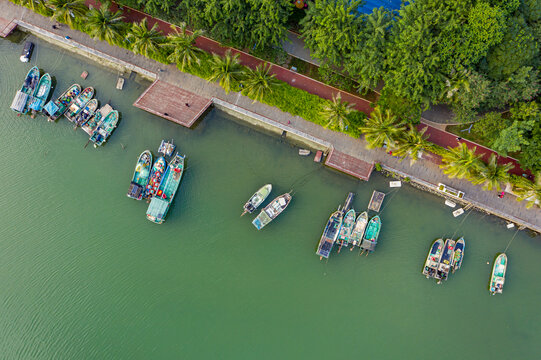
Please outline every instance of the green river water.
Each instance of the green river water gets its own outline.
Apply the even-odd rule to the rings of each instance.
[[[56,96],[72,83],[95,87],[101,104],[108,101],[121,112],[121,122],[104,148],[83,147],[89,137],[62,118],[56,123],[49,123],[43,118],[18,117],[8,108],[30,65],[18,61],[22,45],[17,32],[9,40],[0,40],[0,143],[1,155],[0,232],[0,359],[400,359],[537,359],[541,351],[541,297],[540,238],[519,232],[507,252],[510,261],[503,296],[490,296],[487,288],[494,256],[505,249],[515,230],[506,230],[504,221],[475,211],[455,219],[442,199],[406,185],[387,196],[381,214],[383,226],[377,251],[366,258],[346,249],[321,262],[314,252],[327,218],[351,190],[356,192],[355,209],[365,209],[373,189],[389,192],[388,179],[375,172],[368,183],[340,174],[297,154],[297,148],[246,126],[214,109],[193,129],[186,129],[131,106],[150,82],[130,76],[123,91],[114,90],[117,73],[35,39],[36,47],[31,62],[56,77]],[[187,169],[174,203],[163,226],[145,220],[146,204],[125,197],[138,155],[147,148],[156,153],[161,138],[173,138],[187,158]],[[421,276],[421,271],[429,245],[437,236],[465,236],[466,254],[462,268],[441,286]],[[274,184],[273,197],[294,188],[294,198],[285,213],[259,232],[250,223],[253,216],[239,217],[244,201],[265,182]],[[83,70],[90,72],[87,81],[78,77]]]

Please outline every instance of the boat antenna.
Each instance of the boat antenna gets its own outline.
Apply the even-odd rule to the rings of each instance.
[[[517,229],[503,252],[504,253],[506,253],[508,249],[518,233],[518,231],[521,229]]]

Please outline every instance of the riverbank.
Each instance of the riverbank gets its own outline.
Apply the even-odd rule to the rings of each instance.
[[[271,119],[281,126],[286,126],[299,132],[332,144],[335,150],[369,163],[380,163],[397,172],[405,174],[413,181],[428,183],[435,187],[439,183],[443,183],[456,189],[463,191],[466,195],[464,199],[490,213],[541,233],[541,218],[539,209],[526,210],[524,204],[517,202],[509,194],[505,199],[500,199],[496,196],[496,192],[486,192],[464,180],[450,179],[443,175],[437,164],[424,158],[410,167],[408,161],[401,162],[390,156],[383,149],[366,150],[366,143],[361,139],[354,139],[343,134],[327,130],[319,126],[261,103],[252,103],[252,100],[237,93],[226,94],[218,85],[179,71],[172,65],[165,67],[161,64],[149,59],[134,54],[124,49],[112,47],[106,43],[92,40],[86,35],[66,27],[56,30],[48,31],[52,24],[50,20],[27,9],[16,6],[6,1],[1,0],[6,9],[6,14],[10,14],[22,26],[26,24],[39,28],[42,35],[49,33],[50,41],[56,44],[60,42],[76,51],[84,51],[84,48],[91,49],[94,55],[105,54],[109,59],[116,59],[119,64],[126,63],[133,67],[155,75],[159,79],[197,94],[209,98],[215,98],[230,104],[246,109],[255,114]],[[71,39],[64,39],[67,34]]]

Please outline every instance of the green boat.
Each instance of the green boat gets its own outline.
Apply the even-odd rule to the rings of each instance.
[[[497,257],[493,267],[490,284],[490,291],[492,295],[499,294],[503,293],[503,286],[505,282],[506,267],[508,263],[506,254],[502,253]]]
[[[137,200],[141,200],[142,198],[149,180],[152,163],[152,155],[149,150],[145,150],[139,157],[137,162],[131,183],[127,195],[129,197]]]
[[[245,215],[247,212],[251,213],[257,209],[265,200],[272,191],[272,184],[266,184],[260,188],[257,192],[253,194],[251,198],[245,203],[244,207],[244,211],[241,216]]]
[[[67,110],[64,115],[70,122],[74,122],[75,118],[83,109],[87,103],[91,100],[94,95],[94,87],[87,87],[78,95],[72,103]]]
[[[89,118],[81,127],[88,135],[92,135],[95,130],[101,122],[109,113],[113,111],[113,108],[108,104],[105,105],[95,112],[94,116]]]
[[[75,118],[74,123],[75,121],[76,127],[81,126],[87,123],[94,115],[98,106],[98,100],[96,99],[91,99],[85,106],[82,110]]]
[[[363,235],[365,231],[366,227],[368,223],[368,213],[365,211],[358,216],[352,231],[351,234],[350,241],[352,246],[350,250],[351,252],[355,246],[359,246],[360,247],[362,240]]]
[[[22,86],[20,90],[18,90],[14,98],[10,107],[12,110],[20,114],[26,114],[28,111],[28,105],[34,92],[34,91],[38,84],[40,77],[39,67],[33,66],[29,71],[26,76]]]
[[[376,246],[382,223],[381,222],[380,217],[376,215],[372,218],[370,220],[365,231],[364,237],[360,247],[363,253],[366,250],[367,254],[374,251]]]
[[[90,137],[90,141],[94,142],[94,147],[100,146],[107,141],[108,138],[116,127],[119,119],[119,114],[117,110],[114,110],[105,117],[94,131]]]
[[[339,252],[342,246],[348,246],[353,228],[355,224],[356,215],[354,209],[350,209],[346,214],[343,219],[342,225],[337,238],[336,243],[340,245]]]
[[[176,153],[169,165],[164,175],[160,184],[156,195],[152,197],[151,201],[147,210],[146,215],[147,219],[155,223],[160,224],[164,222],[165,218],[178,189],[184,170],[184,163],[185,157]]]
[[[29,103],[29,108],[32,113],[32,117],[34,117],[36,113],[42,111],[43,107],[46,102],[50,92],[52,81],[50,74],[46,73],[41,77],[37,86],[33,94],[33,96]]]
[[[49,102],[44,106],[43,110],[48,116],[48,120],[52,122],[57,120],[67,110],[70,105],[74,100],[81,92],[81,88],[79,84],[73,84],[60,96],[55,100]]]

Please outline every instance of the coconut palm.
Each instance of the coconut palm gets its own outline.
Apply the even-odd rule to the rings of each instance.
[[[47,6],[53,10],[54,12],[51,19],[57,20],[63,22],[67,24],[71,27],[73,26],[73,20],[77,18],[81,19],[85,16],[88,10],[85,4],[84,0],[47,0]]]
[[[262,101],[264,95],[272,92],[273,88],[282,85],[275,77],[275,74],[270,74],[270,69],[272,67],[268,64],[259,64],[254,71],[248,68],[245,74],[245,77],[243,81],[244,93],[248,96],[253,99],[253,104],[257,101]]]
[[[39,9],[45,7],[45,1],[43,0],[15,0],[14,2],[15,4],[27,7],[33,10]]]
[[[419,159],[422,152],[426,147],[428,143],[427,140],[428,136],[424,135],[428,127],[425,127],[419,131],[415,127],[411,126],[408,131],[403,133],[395,144],[393,148],[393,155],[400,157],[402,162],[408,155],[410,158],[410,165],[412,165]]]
[[[105,2],[98,8],[92,8],[87,15],[86,27],[90,36],[95,39],[104,40],[111,44],[120,44],[124,37],[125,24],[123,21],[124,17],[122,16],[120,11],[112,12],[109,10],[110,6],[110,2]]]
[[[147,22],[147,18],[145,18],[139,23],[133,23],[130,31],[128,34],[127,39],[131,44],[131,48],[133,52],[149,57],[158,53],[160,44],[163,42],[164,38],[158,28],[157,22],[154,24],[151,29],[148,29]]]
[[[349,114],[353,111],[353,105],[346,102],[341,102],[341,95],[339,92],[337,95],[332,97],[332,101],[328,101],[320,113],[326,118],[327,122],[325,125],[326,128],[330,127],[334,128],[337,127],[341,130],[344,130],[347,124],[348,119],[347,118]]]
[[[192,34],[188,34],[185,29],[186,25],[184,22],[178,28],[172,25],[171,27],[174,31],[174,33],[168,35],[165,43],[160,45],[172,51],[166,59],[172,63],[176,63],[181,71],[196,64],[200,64],[200,59],[198,55],[204,53],[204,51],[195,46],[195,40],[203,33],[199,30],[194,31]]]
[[[491,190],[494,188],[501,191],[501,183],[506,182],[509,178],[509,172],[514,166],[511,162],[500,166],[497,162],[497,157],[495,154],[491,154],[488,164],[480,163],[480,168],[473,175],[472,182],[475,184],[484,184],[483,189],[487,190]]]
[[[240,81],[244,75],[244,71],[242,66],[240,63],[238,54],[231,55],[231,52],[228,50],[223,58],[215,53],[209,63],[211,74],[207,79],[209,82],[214,81],[218,81],[227,94],[229,93],[234,82]]]
[[[368,143],[367,147],[372,148],[383,147],[386,143],[389,148],[394,148],[396,142],[405,129],[404,123],[399,121],[397,117],[393,115],[389,109],[385,110],[385,113],[382,113],[381,109],[378,105],[365,122],[365,126],[360,127],[361,132],[365,134],[365,138]]]
[[[465,143],[460,143],[460,145],[454,148],[449,148],[449,151],[445,152],[442,159],[443,164],[439,166],[444,169],[443,172],[453,179],[454,177],[471,179],[476,172],[480,169],[481,165],[480,159],[481,155],[475,155],[476,147],[470,150]]]
[[[527,203],[526,207],[529,209],[535,204],[539,205],[541,201],[541,175],[538,175],[534,181],[532,182],[525,178],[519,178],[515,184],[513,191],[518,196],[517,199],[519,201],[527,200]]]

